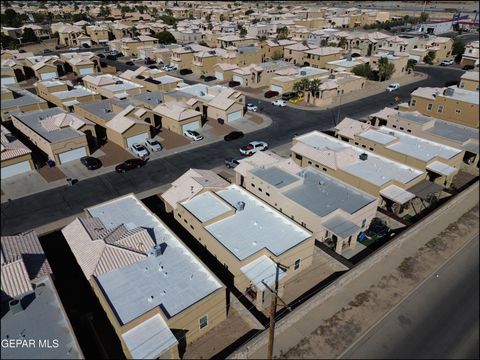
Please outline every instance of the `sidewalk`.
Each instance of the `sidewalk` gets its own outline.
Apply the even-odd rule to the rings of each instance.
[[[337,280],[293,312],[277,322],[275,336],[274,356],[286,358],[335,358],[340,354],[387,311],[396,304],[413,288],[467,243],[470,238],[478,232],[478,192],[479,186],[478,181],[450,202],[435,211],[429,216],[378,251],[362,263]],[[265,358],[267,353],[268,339],[268,330],[264,332],[232,354],[229,358]]]
[[[47,182],[36,170],[28,173],[22,174],[2,180],[2,187],[1,203],[7,202],[9,198],[12,200],[66,185],[66,179],[62,179],[50,182]],[[223,136],[215,127],[211,126],[198,131],[204,136],[204,140],[196,142],[190,142],[186,145],[179,146],[169,149],[165,149],[157,153],[150,153],[150,161],[170,156],[170,155],[202,147],[217,142],[223,141]],[[238,130],[247,133],[253,132],[267,127],[272,124],[272,119],[267,115],[260,113],[253,113],[247,112],[244,118],[238,120],[233,123],[228,124],[228,129]],[[114,171],[116,163],[93,171],[88,170],[78,161],[74,161],[59,167],[60,170],[65,173],[66,177],[76,179],[80,181],[86,179],[102,175]],[[260,117],[262,121],[257,121]],[[132,154],[130,158],[135,158]]]

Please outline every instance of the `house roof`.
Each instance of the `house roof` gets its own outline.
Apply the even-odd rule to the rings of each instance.
[[[162,199],[175,209],[178,203],[184,200],[192,197],[205,189],[222,189],[227,187],[229,183],[210,170],[190,169],[180,177],[173,182],[172,183],[170,188],[161,195]]]
[[[177,103],[164,103],[156,106],[152,111],[164,116],[168,117],[177,121],[180,121],[192,118],[200,115],[202,113]]]
[[[12,137],[11,135],[4,132],[4,128],[2,125],[1,140],[1,161],[4,161],[10,159],[28,154],[32,152],[29,148],[20,141]]]
[[[132,116],[128,116],[136,109],[133,105],[129,105],[116,115],[109,121],[106,124],[107,127],[121,134],[122,134],[130,128],[136,124],[147,125],[147,123]]]

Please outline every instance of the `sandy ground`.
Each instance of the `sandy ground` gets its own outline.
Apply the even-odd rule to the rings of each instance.
[[[456,222],[451,224],[443,231],[418,250],[414,256],[406,257],[400,265],[391,273],[382,277],[378,282],[365,291],[354,296],[349,303],[294,347],[284,354],[281,358],[334,358],[340,354],[364,331],[368,328],[384,313],[401,300],[402,294],[406,294],[425,278],[430,272],[441,264],[458,249],[477,231],[479,224],[479,209],[478,205],[469,211]]]

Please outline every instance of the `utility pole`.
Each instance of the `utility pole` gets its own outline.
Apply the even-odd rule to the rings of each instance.
[[[272,296],[270,311],[269,337],[268,355],[267,358],[272,360],[273,356],[274,337],[275,327],[275,317],[277,305],[277,301],[280,300],[284,306],[291,310],[291,309],[278,295],[278,285],[279,275],[280,269],[286,271],[289,267],[281,264],[275,260],[271,258],[275,263],[276,265],[275,281],[274,290],[266,283],[262,281],[263,285],[271,292]]]

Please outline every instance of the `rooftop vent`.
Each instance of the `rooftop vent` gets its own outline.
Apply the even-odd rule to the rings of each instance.
[[[363,161],[364,161],[368,159],[368,154],[364,153],[363,153],[359,155],[359,159]]]
[[[307,72],[305,71],[300,71],[300,75],[306,76],[307,74]]]
[[[23,305],[22,305],[20,300],[16,299],[14,299],[9,302],[9,308],[12,314],[16,314],[19,313],[24,310]]]
[[[237,210],[238,211],[243,211],[245,207],[245,202],[241,201],[238,201],[235,206],[235,207]]]
[[[395,134],[393,131],[389,131],[389,135],[394,136]]]
[[[105,113],[109,113],[112,111],[109,109],[105,108],[104,111]]]
[[[165,243],[162,243],[154,245],[153,250],[153,255],[156,257],[158,257],[164,253],[167,246],[167,244]]]
[[[352,61],[352,56],[353,55],[349,54],[346,56],[346,60],[348,61]]]
[[[119,80],[114,83],[116,84],[122,84],[124,83],[120,80]]]
[[[448,96],[453,96],[454,94],[454,88],[448,88],[444,90],[443,95]]]

